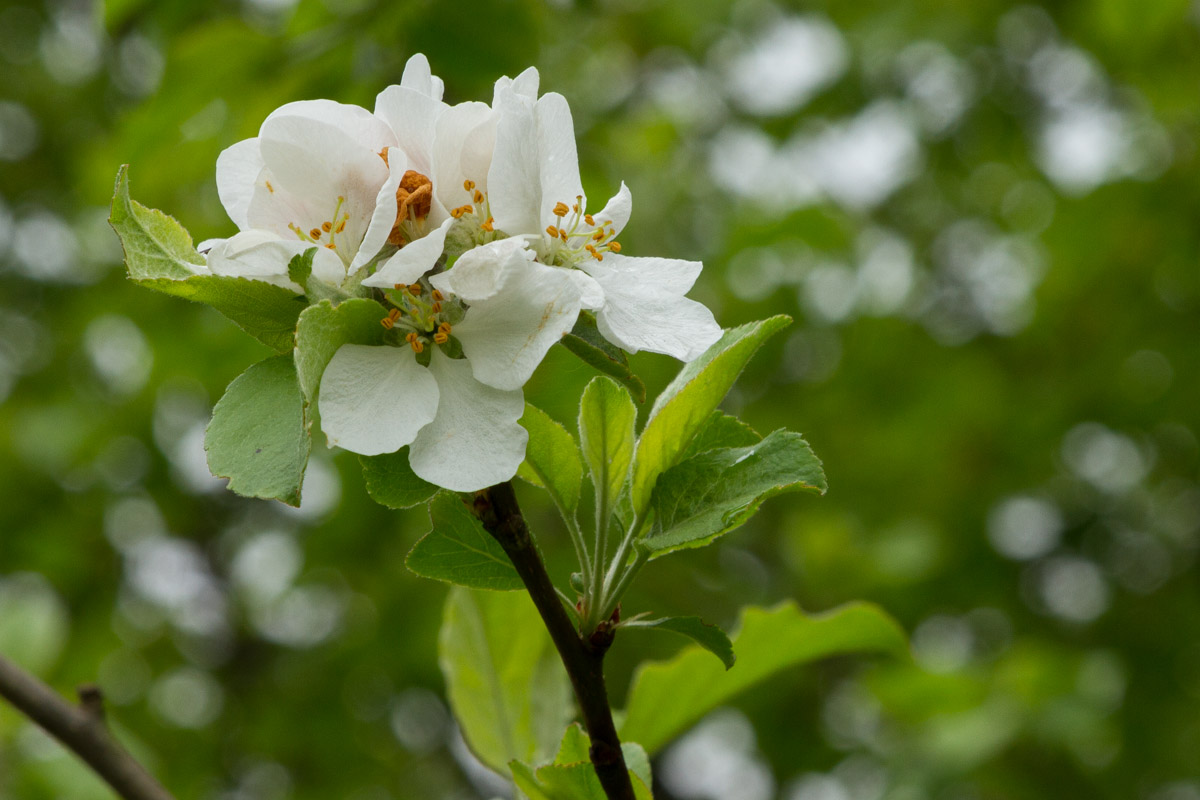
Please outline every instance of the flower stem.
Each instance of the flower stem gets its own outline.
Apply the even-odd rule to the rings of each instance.
[[[118,796],[127,800],[173,800],[172,796],[111,736],[104,721],[102,698],[96,686],[81,687],[79,691],[81,702],[79,706],[69,703],[49,687],[0,655],[0,695],[72,751],[110,785]]]
[[[608,800],[634,800],[633,786],[626,766],[610,708],[603,673],[603,660],[614,634],[613,629],[603,623],[585,640],[573,626],[555,590],[523,518],[511,482],[506,482],[475,493],[474,510],[484,527],[504,549],[525,585],[548,630],[572,683],[591,742],[589,756]]]

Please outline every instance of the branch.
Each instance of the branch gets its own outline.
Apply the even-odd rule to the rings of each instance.
[[[613,629],[604,622],[588,640],[581,638],[564,609],[524,521],[511,482],[506,482],[475,493],[475,512],[485,528],[505,550],[525,585],[549,632],[572,683],[591,742],[589,756],[609,800],[634,800],[634,794],[610,708],[603,673],[603,658],[613,638]]]
[[[45,684],[0,655],[0,694],[17,709],[52,735],[84,761],[125,800],[175,800],[112,736],[104,722],[102,698],[99,689],[93,685],[79,687],[80,706],[73,706]]]

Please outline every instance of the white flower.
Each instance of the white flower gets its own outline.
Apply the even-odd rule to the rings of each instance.
[[[323,100],[294,102],[277,109],[263,122],[258,137],[237,143],[223,152],[217,162],[218,193],[227,211],[241,232],[227,240],[211,240],[200,245],[208,254],[208,267],[213,273],[255,278],[302,290],[287,279],[289,258],[316,245],[313,275],[336,286],[374,260],[386,246],[407,243],[424,235],[449,216],[432,195],[427,150],[433,139],[413,134],[413,130],[432,130],[445,106],[440,100],[440,81],[431,77],[423,55],[409,60],[400,87],[390,87],[403,94],[405,102],[398,105],[400,116],[378,116],[360,107]],[[382,104],[384,110],[398,111],[397,104]],[[424,86],[424,94],[411,86]]]
[[[631,217],[631,194],[623,182],[617,194],[595,215],[588,214],[579,172],[572,118],[566,99],[553,92],[537,98],[536,73],[531,79],[497,83],[494,105],[499,115],[489,182],[489,201],[496,228],[510,235],[531,234],[537,237],[532,245],[542,262],[587,271],[603,289],[603,301],[596,304],[598,328],[606,338],[628,351],[646,350],[668,354],[685,361],[694,359],[718,339],[722,332],[708,308],[685,297],[703,266],[698,262],[621,256],[616,238]]]
[[[477,490],[511,478],[524,458],[527,433],[518,424],[524,405],[521,389],[548,350],[573,325],[592,280],[582,274],[537,264],[521,239],[505,239],[474,248],[458,259],[451,270],[387,293],[395,307],[384,322],[393,340],[384,346],[343,345],[323,372],[319,400],[322,426],[330,443],[367,456],[389,453],[411,443],[410,464],[418,477],[454,491]],[[436,238],[433,234],[402,249],[401,253]]]

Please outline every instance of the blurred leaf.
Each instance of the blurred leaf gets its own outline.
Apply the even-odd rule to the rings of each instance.
[[[601,511],[601,524],[607,524],[609,507],[620,495],[626,483],[634,449],[634,431],[637,414],[636,407],[628,392],[620,385],[607,377],[597,377],[588,384],[581,398],[579,418],[579,428],[582,451],[598,494],[603,491],[604,507]]]
[[[641,543],[657,557],[684,548],[705,546],[718,537],[743,525],[767,498],[787,491],[814,491],[823,494],[827,487],[821,463],[800,434],[787,431],[777,431],[750,447],[712,450],[675,465],[660,476],[652,494],[652,505],[655,511],[654,526]]]
[[[534,770],[524,763],[514,762],[510,765],[516,786],[532,800],[608,800],[591,763],[587,761],[582,763],[547,765]],[[653,800],[652,794],[642,779],[631,770],[630,775],[634,790],[634,797],[638,800]]]
[[[480,761],[506,776],[510,762],[538,763],[549,759],[573,713],[569,680],[534,605],[525,592],[478,592],[454,586],[448,598],[439,639],[439,661],[453,710],[468,744]]]
[[[295,362],[300,386],[310,407],[316,410],[321,377],[325,368],[336,352],[344,344],[378,345],[382,343],[384,330],[380,322],[386,315],[384,308],[373,300],[358,298],[342,302],[335,306],[327,299],[305,309],[298,319],[295,336]]]
[[[904,632],[891,617],[873,604],[851,603],[821,614],[807,615],[791,600],[770,609],[751,607],[744,610],[741,628],[733,640],[738,656],[738,666],[727,672],[718,667],[705,649],[697,645],[689,647],[669,661],[645,664],[634,675],[620,737],[641,743],[652,755],[711,710],[748,688],[786,668],[795,667],[833,655],[869,652],[904,653],[907,646]]]
[[[536,486],[547,490],[555,504],[564,515],[573,514],[579,503],[583,469],[579,454],[579,448],[571,434],[560,424],[543,411],[527,402],[520,424],[530,433],[525,458],[518,470],[517,476]]]
[[[723,337],[698,358],[684,365],[676,377],[655,400],[648,422],[638,442],[633,472],[632,501],[634,510],[639,513],[648,505],[651,492],[659,475],[675,464],[732,386],[750,359],[765,340],[788,325],[791,320],[784,314],[761,321],[750,323],[727,331]]]
[[[716,625],[706,623],[699,617],[691,616],[687,617],[669,617],[660,619],[632,622],[622,627],[630,629],[654,628],[670,631],[690,638],[702,647],[717,656],[722,662],[727,670],[733,667],[736,659],[732,644],[727,634]]]
[[[365,486],[370,497],[381,505],[394,509],[406,509],[428,501],[439,491],[439,487],[423,480],[413,472],[409,460],[409,449],[406,445],[395,453],[358,457],[362,466]]]
[[[40,575],[31,573],[17,573],[0,579],[0,654],[34,674],[43,675],[57,662],[70,634],[70,618],[67,606],[49,582]]]
[[[305,420],[304,405],[292,359],[288,356],[275,356],[253,365],[231,383],[214,409],[212,419],[206,430],[205,441],[209,467],[214,475],[229,478],[229,489],[244,496],[280,500],[291,506],[299,506],[301,489],[311,444]]]
[[[742,420],[717,410],[713,412],[709,419],[698,432],[680,459],[682,461],[710,450],[724,448],[747,447],[761,441],[762,436]]]
[[[406,559],[406,566],[417,575],[473,588],[489,590],[521,590],[524,585],[502,548],[467,508],[458,494],[443,493],[436,496],[430,504],[430,513],[433,529],[416,543]]]
[[[178,221],[160,211],[147,208],[132,200],[129,193],[128,165],[123,165],[118,171],[112,201],[109,221],[121,240],[129,276],[136,281],[164,278],[171,279],[184,279],[196,274],[196,267],[205,267],[206,261],[195,249],[190,234]]]
[[[645,384],[630,370],[625,353],[612,344],[599,332],[594,316],[591,312],[585,311],[580,313],[576,324],[572,331],[561,338],[560,343],[583,361],[599,371],[616,379],[628,388],[633,398],[639,403],[645,402],[646,393]]]

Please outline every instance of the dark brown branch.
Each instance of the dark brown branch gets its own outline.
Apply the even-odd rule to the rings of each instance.
[[[98,688],[93,685],[85,685],[79,689],[81,706],[74,706],[46,685],[0,655],[0,694],[17,709],[43,728],[84,761],[125,800],[173,800],[172,796],[111,736],[104,721],[102,697]]]
[[[612,629],[603,624],[593,636],[585,640],[578,633],[562,605],[524,521],[511,482],[506,482],[476,493],[475,511],[485,527],[507,553],[532,598],[557,649],[572,683],[591,742],[590,758],[609,800],[634,800],[633,788],[625,762],[609,704],[603,673],[603,658],[612,640]]]

